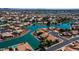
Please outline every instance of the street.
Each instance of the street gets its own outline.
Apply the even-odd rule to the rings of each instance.
[[[68,40],[59,36],[58,35],[57,33],[53,32],[48,32],[51,34],[59,38],[62,38],[63,42],[62,42],[57,45],[51,47],[45,50],[50,51],[54,51],[67,45],[73,42],[74,41],[79,40],[79,37],[72,38]]]

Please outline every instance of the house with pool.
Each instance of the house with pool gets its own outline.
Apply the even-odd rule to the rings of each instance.
[[[1,8],[0,13],[0,51],[55,51],[62,50],[63,47],[63,51],[65,51],[74,48],[75,50],[74,46],[72,46],[72,43],[77,41],[78,44],[79,34],[79,20],[78,11],[74,10],[40,10],[36,9],[34,10],[30,10],[24,9],[26,10],[20,9],[15,10],[11,9],[4,9],[2,10]],[[73,44],[75,45],[75,43]],[[62,12],[63,11],[65,12]]]

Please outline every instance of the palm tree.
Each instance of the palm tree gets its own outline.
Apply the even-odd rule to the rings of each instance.
[[[51,24],[52,23],[48,20],[47,19],[47,24],[48,30],[49,28]]]

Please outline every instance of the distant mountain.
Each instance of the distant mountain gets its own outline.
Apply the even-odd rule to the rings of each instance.
[[[25,12],[28,13],[26,12],[31,13],[79,13],[79,9],[29,9],[23,8],[25,9],[17,8],[0,8],[0,11],[14,11],[18,12],[17,11]]]

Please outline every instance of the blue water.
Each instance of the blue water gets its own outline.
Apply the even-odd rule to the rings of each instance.
[[[70,29],[71,25],[70,23],[63,23],[61,24],[57,24],[55,27],[63,29]]]
[[[19,43],[26,42],[28,42],[33,49],[35,49],[39,46],[40,42],[32,35],[31,34],[32,32],[40,28],[46,28],[46,26],[42,26],[38,25],[37,26],[31,25],[33,26],[29,26],[28,29],[29,30],[31,30],[29,32],[24,35],[24,36],[13,39],[6,41],[0,42],[0,48],[5,48],[9,46],[15,45]]]
[[[32,32],[38,29],[43,28],[47,28],[47,26],[43,25],[35,25],[37,26],[31,25],[33,26],[30,26],[26,29],[31,30],[29,32],[24,35],[24,36],[13,39],[6,41],[0,42],[0,48],[6,48],[6,47],[18,44],[24,42],[28,42],[33,49],[35,49],[39,46],[40,42],[33,36],[31,34]],[[52,26],[59,28],[65,29],[69,29],[71,27],[70,23],[64,23],[62,24],[52,25],[49,27],[54,27]],[[14,47],[15,47],[16,46],[14,46]]]
[[[29,32],[32,32],[38,29],[43,28],[47,28],[47,26],[45,25],[33,25],[29,27],[28,30],[32,30]]]

